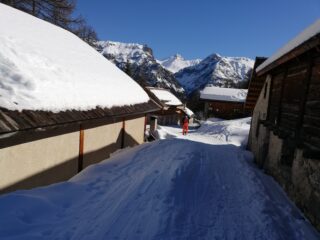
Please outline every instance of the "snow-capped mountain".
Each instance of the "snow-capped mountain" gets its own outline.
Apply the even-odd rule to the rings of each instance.
[[[200,63],[202,59],[186,60],[179,54],[176,54],[166,59],[161,60],[157,60],[162,66],[173,73],[175,73],[187,67],[190,67]]]
[[[160,64],[156,60],[153,55],[152,49],[145,45],[130,43],[124,43],[109,41],[101,41],[96,43],[96,49],[104,56],[112,62],[129,75],[141,85],[144,86],[153,86],[160,87],[168,89],[176,95],[181,98],[185,98],[185,92],[184,90],[177,81],[172,73],[166,69]]]
[[[203,88],[209,85],[224,87],[242,88],[248,81],[254,62],[253,60],[248,58],[242,57],[223,57],[217,54],[213,54],[202,60],[199,64],[189,67],[185,68],[176,73],[175,76],[178,81],[183,87],[186,91],[187,95],[189,95],[195,91]]]

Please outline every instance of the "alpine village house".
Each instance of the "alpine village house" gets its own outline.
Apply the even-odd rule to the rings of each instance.
[[[3,6],[8,10],[0,17],[0,21],[6,21],[7,27],[0,29],[0,35],[7,37],[0,39],[0,66],[7,71],[0,71],[0,193],[21,189],[26,189],[66,180],[73,176],[91,164],[107,159],[111,153],[123,148],[143,143],[146,119],[146,114],[159,110],[160,106],[150,99],[145,91],[133,80],[79,38],[63,29],[19,11]],[[34,32],[34,24],[38,28]],[[16,31],[17,27],[24,31]],[[30,21],[23,21],[27,17]]]
[[[288,193],[289,195],[304,212],[309,219],[320,229],[320,20],[318,20],[276,53],[259,65],[255,71],[254,78],[250,84],[254,86],[253,82],[258,81],[256,84],[261,91],[254,108],[249,138],[248,147],[253,153],[258,164],[274,177]]]
[[[243,89],[223,88],[212,86],[206,86],[200,93],[200,100],[204,102],[204,114],[206,118],[213,117],[221,118],[226,119],[231,119],[238,118],[243,116],[243,111],[246,98],[247,94],[247,89]]]
[[[154,100],[162,108],[149,117],[156,118],[158,123],[162,125],[179,125],[181,120],[183,116],[187,115],[189,119],[189,123],[193,123],[194,119],[194,113],[189,109],[172,93],[167,89],[151,87],[147,87],[146,90],[152,100]]]

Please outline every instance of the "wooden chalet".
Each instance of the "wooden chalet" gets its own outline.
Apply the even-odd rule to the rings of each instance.
[[[175,95],[168,90],[166,89],[161,88],[147,87],[146,90],[148,93],[151,99],[152,99],[158,104],[161,106],[161,109],[153,114],[157,119],[157,123],[161,125],[179,125],[181,120],[186,113],[185,106]]]
[[[256,103],[260,94],[260,93],[266,79],[262,76],[257,76],[256,70],[258,66],[262,64],[267,58],[263,57],[256,57],[255,62],[250,79],[249,84],[248,92],[244,107],[244,111],[245,115],[251,116],[253,112]]]
[[[264,84],[253,112],[248,148],[254,153],[257,163],[275,177],[289,194],[292,199],[297,203],[313,223],[320,229],[320,113],[320,20],[318,20],[267,60],[256,69],[257,78],[264,79]]]
[[[243,109],[247,93],[247,89],[240,89],[224,88],[209,86],[203,89],[200,93],[200,100],[205,102],[204,114],[206,118],[215,117],[219,118],[228,119],[238,118],[243,116]]]

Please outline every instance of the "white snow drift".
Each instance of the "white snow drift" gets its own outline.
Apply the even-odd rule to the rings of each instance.
[[[70,109],[78,109],[85,110],[94,108],[98,106],[104,107],[121,106],[146,102],[150,99],[140,86],[96,51],[73,34],[53,25],[7,6],[0,3],[0,106],[12,110],[21,110],[25,109],[58,111]]]

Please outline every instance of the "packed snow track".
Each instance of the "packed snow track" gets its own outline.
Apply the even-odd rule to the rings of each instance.
[[[245,240],[256,239],[289,239],[306,240],[319,239],[319,234],[290,201],[280,187],[268,176],[255,167],[250,153],[230,142],[214,137],[214,133],[220,135],[212,129],[229,129],[229,140],[236,139],[230,129],[246,130],[246,122],[222,122],[207,124],[184,139],[176,137],[142,145],[119,153],[110,159],[90,167],[67,182],[27,191],[19,191],[0,197],[0,239],[101,239],[136,240],[167,239],[171,240],[188,239],[241,239]],[[212,135],[200,134],[204,128]],[[214,145],[211,139],[216,139]]]

